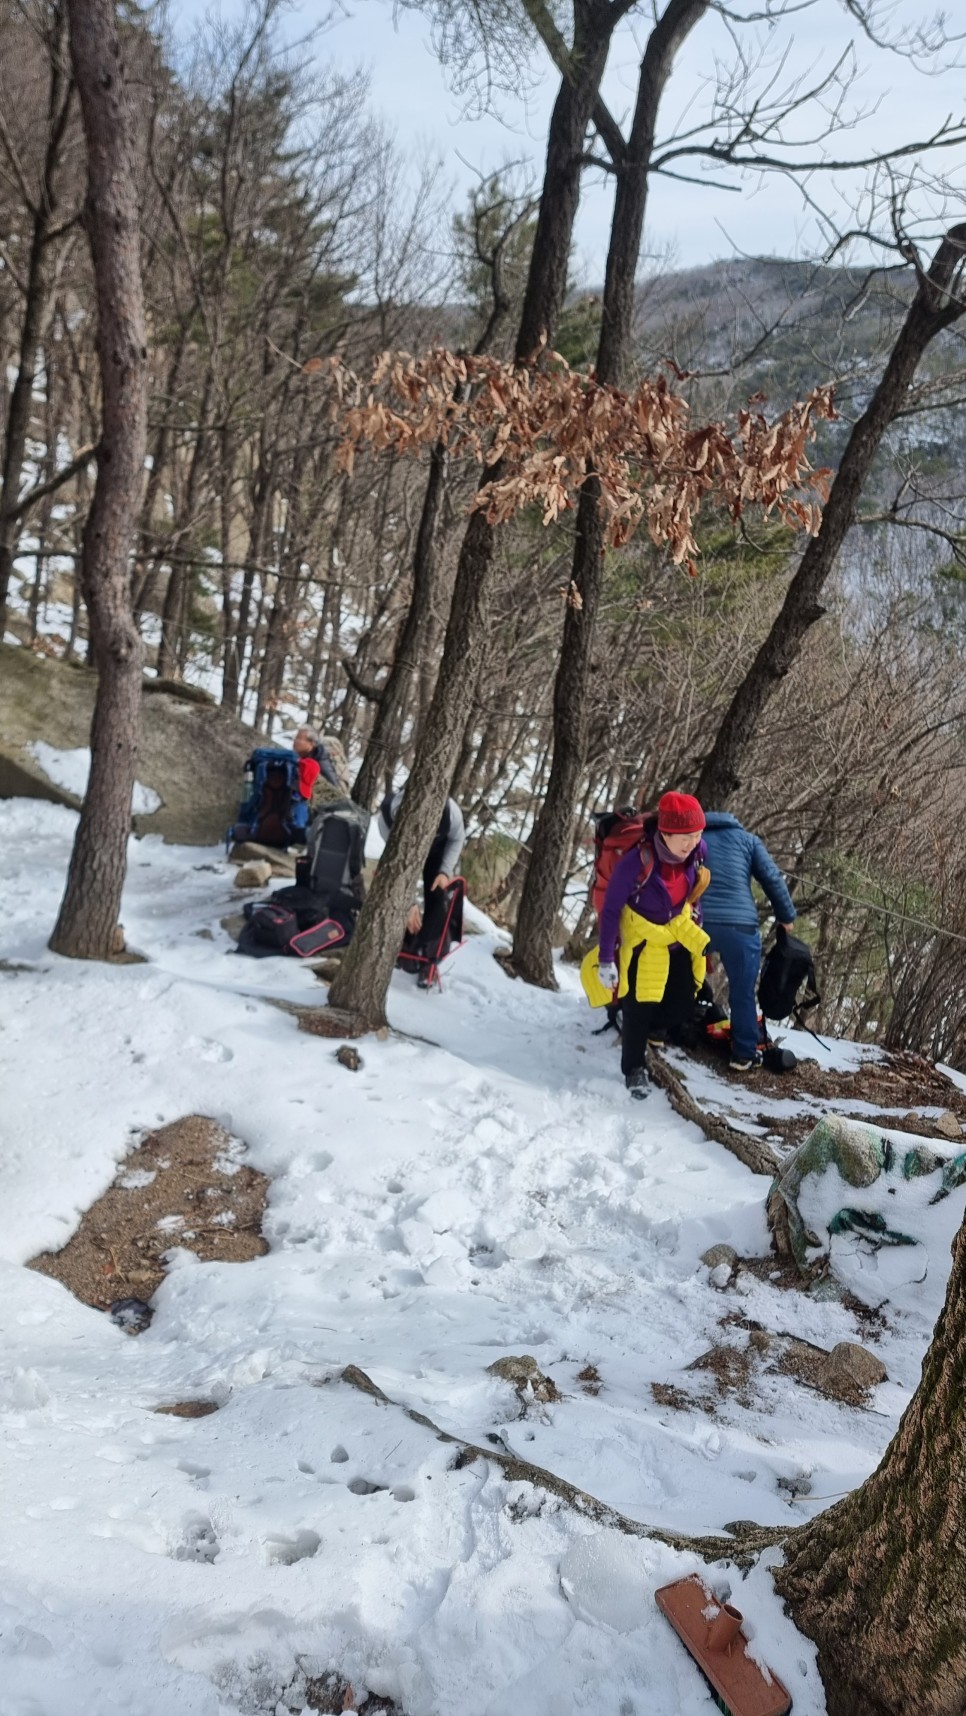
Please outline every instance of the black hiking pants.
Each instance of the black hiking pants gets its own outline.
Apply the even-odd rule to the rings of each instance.
[[[432,884],[440,873],[440,866],[447,841],[445,837],[434,840],[425,863],[423,873],[423,901],[422,926],[416,937],[413,950],[431,959],[437,956],[451,904],[451,896],[448,889],[433,889]]]
[[[645,1067],[648,1041],[664,1042],[669,1034],[677,1032],[693,1020],[695,995],[693,971],[690,958],[685,949],[671,946],[669,972],[664,994],[660,1001],[638,1001],[635,996],[637,972],[641,948],[636,948],[630,962],[628,992],[621,1000],[622,1019],[621,1070],[624,1077]]]

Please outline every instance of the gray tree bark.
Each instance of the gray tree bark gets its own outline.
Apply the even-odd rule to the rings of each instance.
[[[829,1716],[962,1716],[966,1701],[966,1225],[958,1233],[945,1304],[924,1362],[920,1384],[878,1469],[859,1489],[795,1533],[774,1579],[800,1629],[816,1642]]]
[[[66,890],[50,943],[52,950],[72,957],[106,959],[113,954],[124,878],[140,730],[142,649],[132,610],[132,553],[142,490],[147,442],[147,347],[139,246],[139,203],[135,128],[121,55],[113,0],[67,0],[72,56],[89,156],[85,222],[92,253],[98,316],[97,346],[103,399],[97,478],[83,539],[81,581],[90,621],[93,656],[99,674],[91,736],[91,772],[69,867]]]
[[[593,644],[603,584],[605,551],[598,479],[590,473],[579,497],[571,579],[576,598],[566,608],[560,659],[554,685],[552,764],[546,794],[530,840],[531,854],[517,918],[512,957],[513,969],[528,981],[554,989],[552,950],[571,848],[574,808],[585,758]],[[601,384],[621,386],[630,357],[636,278],[660,102],[678,49],[708,9],[709,0],[671,0],[650,34],[642,59],[636,105],[628,142],[616,166],[617,186],[607,260],[596,373]]]
[[[55,177],[71,105],[72,85],[67,54],[67,21],[63,4],[55,9],[49,44],[50,66],[47,143],[36,203],[32,211],[33,223],[25,286],[26,290],[17,375],[11,392],[5,432],[0,505],[0,637],[4,630],[13,564],[20,534],[22,514],[17,510],[29,431],[38,353],[50,312],[50,273],[48,254],[56,225],[58,205]]]
[[[410,780],[352,943],[330,990],[331,1003],[378,1025],[384,1022],[386,997],[405,917],[422,864],[443,810],[469,715],[475,678],[485,645],[495,531],[478,511],[469,520],[460,555],[439,675],[424,722]],[[576,0],[573,53],[574,82],[564,77],[551,116],[545,174],[524,303],[515,348],[516,361],[523,363],[538,353],[542,339],[552,336],[564,297],[574,221],[578,204],[584,140],[598,94],[612,32],[624,10],[605,0]],[[499,465],[484,475],[488,481],[500,476]]]

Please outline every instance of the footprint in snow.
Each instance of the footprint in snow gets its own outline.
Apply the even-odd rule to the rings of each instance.
[[[360,1496],[366,1496],[389,1492],[397,1502],[410,1502],[415,1500],[415,1491],[410,1485],[400,1485],[390,1486],[372,1482],[361,1477],[357,1477],[350,1482],[347,1487],[351,1493]]]
[[[225,1044],[212,1039],[193,1037],[185,1045],[186,1051],[203,1061],[209,1063],[228,1063],[234,1059],[234,1052]]]
[[[313,1557],[321,1546],[321,1539],[318,1533],[308,1528],[298,1530],[290,1537],[279,1535],[270,1536],[263,1540],[263,1548],[268,1564],[289,1566]]]
[[[171,1552],[173,1559],[201,1563],[213,1563],[218,1555],[220,1546],[210,1519],[200,1514],[191,1514],[186,1516],[182,1539]]]
[[[203,1465],[198,1464],[186,1459],[177,1461],[177,1469],[184,1473],[198,1490],[208,1489],[208,1480],[210,1476],[210,1469]]]

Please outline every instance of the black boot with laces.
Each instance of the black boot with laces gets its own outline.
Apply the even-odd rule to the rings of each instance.
[[[649,1094],[650,1082],[647,1067],[640,1067],[625,1075],[625,1084],[632,1098],[639,1100],[645,1100]]]

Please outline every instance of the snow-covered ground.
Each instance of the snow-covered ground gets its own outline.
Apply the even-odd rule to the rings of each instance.
[[[822,1345],[867,1337],[846,1310],[741,1274],[736,1289],[715,1291],[699,1255],[719,1240],[747,1255],[767,1250],[763,1182],[674,1114],[658,1090],[643,1107],[626,1099],[610,1039],[595,1036],[571,971],[555,995],[509,981],[491,956],[499,936],[483,921],[446,971],[444,995],[423,995],[397,974],[389,1008],[397,1033],[362,1042],[360,1072],[336,1064],[334,1042],[301,1033],[267,998],[320,1002],[319,982],[296,962],[238,959],[218,920],[239,903],[220,853],[133,840],[123,918],[128,941],[149,963],[113,968],[61,961],[47,951],[77,818],[39,801],[0,802],[0,1062],[3,1082],[0,1223],[0,1404],[4,1529],[0,1542],[0,1711],[3,1716],[210,1716],[300,1709],[298,1665],[393,1697],[407,1716],[689,1716],[715,1708],[705,1684],[653,1603],[656,1587],[703,1566],[694,1557],[606,1528],[483,1461],[454,1466],[454,1448],[403,1414],[403,1404],[476,1444],[491,1439],[643,1522],[691,1532],[718,1531],[732,1519],[805,1520],[873,1470],[917,1379],[934,1300],[896,1317],[878,1348],[890,1373],[865,1412],[836,1405],[782,1375],[763,1376],[751,1406],[723,1400],[714,1416],[657,1404],[650,1384],[689,1384],[681,1370],[718,1340],[743,1338],[720,1323],[731,1312]],[[149,1331],[133,1339],[24,1261],[66,1241],[139,1132],[193,1111],[213,1115],[248,1146],[250,1163],[272,1177],[264,1258],[244,1264],[203,1263],[177,1250]],[[790,1686],[798,1716],[826,1709],[811,1647],[782,1614],[764,1561],[746,1577],[724,1563],[705,1572],[744,1611],[756,1648]],[[522,1407],[511,1387],[486,1372],[496,1357],[529,1352],[562,1392],[559,1403]],[[152,1407],[194,1395],[220,1401],[220,1411],[197,1421],[153,1415]],[[364,1369],[394,1404],[379,1404],[339,1380],[350,1363]],[[577,1379],[588,1364],[601,1375],[595,1397]]]
[[[58,749],[42,740],[33,743],[29,748],[42,770],[53,783],[78,798],[83,798],[86,792],[91,763],[91,753],[88,746],[69,750]],[[160,809],[163,801],[155,791],[139,782],[135,782],[132,798],[132,811],[135,816],[146,816]]]

